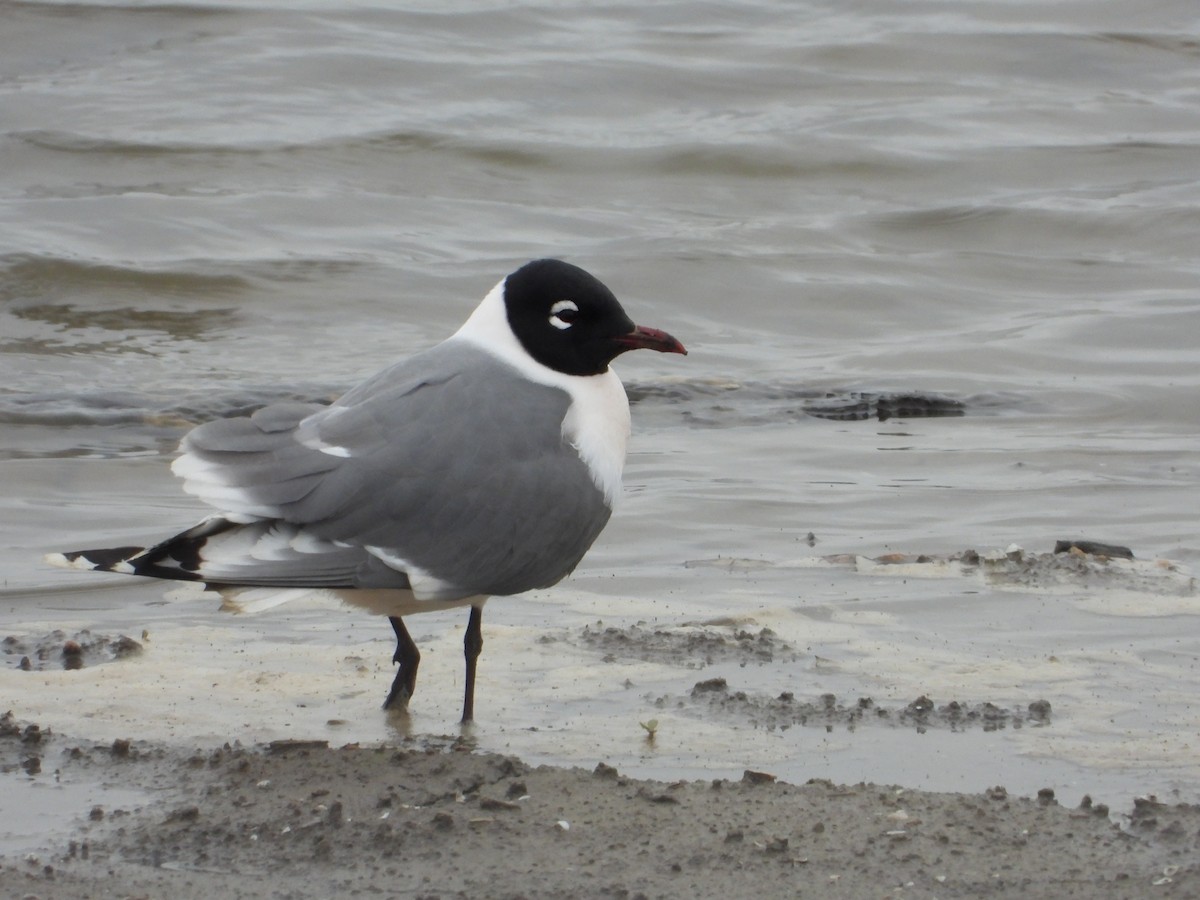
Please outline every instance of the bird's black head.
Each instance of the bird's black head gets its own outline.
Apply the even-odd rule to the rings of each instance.
[[[577,267],[552,258],[530,262],[506,278],[504,296],[509,325],[524,348],[535,360],[557,371],[572,375],[596,375],[604,372],[615,357],[628,349],[647,348],[666,352],[687,353],[682,344],[665,332],[635,326],[610,290],[596,278]]]

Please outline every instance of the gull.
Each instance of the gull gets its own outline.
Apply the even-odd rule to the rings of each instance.
[[[328,591],[349,605],[387,616],[395,633],[397,671],[383,708],[408,710],[421,656],[402,619],[412,613],[470,607],[464,642],[466,669],[462,722],[473,721],[476,663],[482,648],[482,610],[486,599],[554,586],[574,569],[608,522],[619,494],[631,423],[626,392],[610,363],[633,348],[687,354],[681,342],[662,330],[634,325],[610,289],[584,270],[560,260],[540,259],[526,264],[497,283],[453,336],[372,376],[330,405],[283,401],[244,415],[207,422],[187,433],[172,468],[186,490],[219,511],[190,528],[148,548],[124,547],[48,554],[46,560],[58,566],[202,583],[238,609],[257,612],[314,590]]]

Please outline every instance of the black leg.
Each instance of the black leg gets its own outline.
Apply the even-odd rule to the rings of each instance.
[[[478,606],[472,606],[469,621],[464,638],[464,653],[466,664],[466,677],[462,721],[465,723],[473,720],[474,693],[476,674],[476,663],[483,646],[481,626],[482,608]]]
[[[398,640],[393,660],[399,667],[388,695],[383,705],[384,709],[398,708],[405,709],[415,690],[417,672],[420,660],[420,653],[400,617],[392,616],[388,618]]]

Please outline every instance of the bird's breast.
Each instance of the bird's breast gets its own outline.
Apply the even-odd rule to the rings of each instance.
[[[562,428],[564,439],[574,448],[585,463],[596,486],[604,495],[609,509],[613,509],[621,492],[622,474],[631,427],[630,413],[626,393],[616,373],[611,368],[599,375],[573,378],[568,388],[572,401],[564,418]]]

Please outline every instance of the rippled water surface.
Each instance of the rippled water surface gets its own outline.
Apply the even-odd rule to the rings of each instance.
[[[388,625],[312,599],[254,619],[225,616],[208,599],[163,599],[163,586],[47,569],[46,551],[153,540],[203,514],[167,471],[177,441],[192,423],[286,398],[331,399],[370,372],[450,334],[496,280],[532,256],[563,256],[612,286],[637,322],[671,330],[690,348],[687,359],[638,353],[620,360],[636,423],[622,509],[574,576],[552,590],[488,604],[476,739],[532,759],[682,776],[766,768],[785,778],[893,781],[933,789],[1089,792],[1112,802],[1141,792],[1199,800],[1200,600],[1186,568],[1199,560],[1197,468],[1200,396],[1200,15],[1186,4],[1047,2],[742,2],[617,4],[147,4],[0,2],[0,561],[0,634],[50,655],[28,672],[8,645],[0,693],[19,718],[85,736],[263,740],[283,736],[369,741],[455,728],[463,614],[434,614],[411,622],[426,655],[410,722],[378,712],[391,675]],[[760,713],[781,694],[900,710],[919,697],[1018,710],[1048,700],[1051,720],[997,729],[781,722]],[[1029,557],[1075,537],[1128,545],[1142,570],[1050,564],[1001,579],[944,560],[1021,545]],[[62,670],[54,641],[81,631],[142,640],[142,656]],[[769,627],[778,643],[765,657],[681,655],[677,649]],[[692,685],[720,676],[759,713],[700,705]],[[642,636],[638,652],[615,652],[584,637],[610,627]]]

